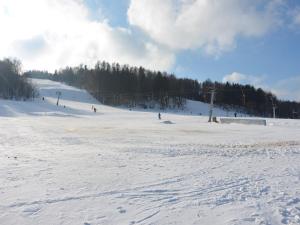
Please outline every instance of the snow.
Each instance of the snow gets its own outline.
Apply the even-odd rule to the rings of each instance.
[[[190,112],[191,114],[202,115],[208,115],[210,106],[208,103],[198,102],[200,101],[187,100],[185,109],[183,110],[187,113]],[[213,111],[213,115],[215,116],[222,117],[234,116],[234,113],[237,111],[231,110],[226,110],[215,106]],[[240,116],[247,116],[243,113],[237,113],[239,117]]]
[[[171,108],[161,109],[159,105],[157,104],[153,104],[155,105],[151,108],[144,109],[144,108],[138,105],[136,107],[132,108],[130,109],[134,111],[147,112],[159,112],[170,113],[174,114],[175,113],[181,115],[193,115],[197,116],[202,115],[208,116],[209,114],[210,104],[198,101],[190,100],[186,99],[186,103],[182,109],[175,108]],[[222,108],[215,105],[213,111],[213,116],[222,117],[233,117],[236,112],[239,117],[243,117],[248,116],[247,114],[235,111],[234,109],[229,109],[227,110]],[[128,109],[128,106],[123,106],[118,108],[124,109]]]
[[[220,224],[224,225],[255,224],[273,225],[282,224],[300,224],[300,120],[267,119],[267,126],[207,123],[207,117],[178,113],[162,113],[162,120],[157,120],[157,112],[133,111],[105,106],[98,103],[85,91],[47,80],[34,80],[40,90],[40,98],[34,101],[21,102],[0,100],[0,224],[61,224],[84,225],[107,224]],[[60,105],[56,107],[57,91],[62,91]],[[97,113],[92,112],[92,105],[97,108]],[[203,111],[197,107],[193,112]],[[41,99],[44,95],[45,101]]]

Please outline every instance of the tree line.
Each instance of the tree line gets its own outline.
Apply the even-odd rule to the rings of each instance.
[[[148,70],[142,67],[134,67],[126,65],[121,65],[117,63],[98,62],[92,69],[84,65],[76,67],[69,67],[56,71],[52,74],[46,71],[28,71],[25,75],[31,77],[44,78],[66,83],[79,88],[85,89],[102,103],[110,105],[126,105],[129,107],[141,106],[145,108],[151,108],[158,104],[162,109],[171,108],[184,108],[186,99],[201,101],[209,103],[212,90],[216,91],[214,102],[219,106],[229,110],[236,110],[258,116],[271,117],[273,112],[273,107],[276,107],[276,113],[279,118],[300,118],[300,102],[279,100],[273,93],[264,90],[250,85],[246,85],[230,83],[213,82],[209,80],[202,82],[193,79],[183,78],[179,78],[174,75],[164,72]]]
[[[236,83],[226,83],[214,82],[207,80],[201,84],[202,89],[203,93],[200,101],[208,102],[210,98],[211,91],[210,90],[214,89],[216,94],[215,97],[215,103],[225,109],[231,110],[234,108],[241,112],[245,112],[252,115],[266,117],[273,117],[273,106],[275,109],[276,117],[281,118],[300,118],[300,103],[295,101],[290,101],[282,100],[278,99],[276,95],[268,91],[266,91],[261,88],[256,88],[251,85],[244,85]]]
[[[50,79],[57,81],[64,82],[70,85],[85,89],[102,103],[110,105],[126,105],[130,107],[141,106],[145,108],[151,108],[158,104],[162,109],[169,108],[180,108],[184,107],[185,99],[190,99],[199,100],[200,94],[199,96],[200,85],[198,81],[190,79],[181,78],[177,78],[164,72],[147,70],[142,67],[131,67],[127,65],[120,65],[117,63],[110,64],[106,62],[98,62],[94,68],[90,69],[85,66],[81,66],[72,68],[70,67],[57,71],[50,76]],[[25,76],[40,77],[43,73],[47,79],[49,75],[47,72],[28,71]]]
[[[4,60],[0,60],[0,98],[4,99],[8,99],[25,100],[30,98],[34,98],[35,94],[36,96],[36,91],[32,84],[27,80],[25,76],[20,76],[22,75],[21,70],[21,62],[17,60],[13,59],[2,59]]]

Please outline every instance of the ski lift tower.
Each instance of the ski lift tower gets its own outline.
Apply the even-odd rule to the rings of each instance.
[[[293,119],[297,119],[298,117],[298,112],[294,110],[292,111]]]
[[[56,105],[58,106],[59,105],[59,101],[62,94],[60,91],[57,91],[56,94],[58,96]]]
[[[246,96],[242,87],[239,88],[241,89],[243,104],[245,108],[246,106]]]
[[[273,102],[273,98],[271,98],[272,105],[273,113],[273,117],[275,120],[276,116],[276,111],[277,105],[276,107],[274,100]]]
[[[207,122],[212,122],[213,111],[214,103],[215,94],[216,90],[215,89],[215,85],[214,85],[210,92],[211,94],[210,106],[209,111],[209,121]]]

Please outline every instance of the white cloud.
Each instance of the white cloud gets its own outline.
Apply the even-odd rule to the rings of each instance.
[[[265,80],[265,76],[256,76],[243,74],[236,72],[231,73],[233,74],[229,74],[225,76],[224,76],[222,81],[224,82],[235,83],[248,84],[260,87],[264,87],[263,82]]]
[[[234,48],[236,38],[240,36],[249,37],[258,37],[264,35],[278,23],[276,11],[281,2],[277,0],[265,1],[249,0],[165,0],[131,0],[130,6],[128,12],[129,23],[141,29],[145,32],[154,40],[175,50],[204,48],[207,53],[217,55],[223,52]]]
[[[231,73],[233,74],[229,74],[223,77],[223,82],[236,83],[244,84],[248,84],[252,85],[257,88],[261,88],[267,91],[269,91],[275,94],[279,99],[300,101],[300,76],[289,77],[289,78],[279,80],[271,85],[269,80],[267,76],[258,76],[248,75],[236,72]]]
[[[299,25],[300,25],[300,9],[296,9],[298,10],[295,10],[294,14],[293,17],[294,15],[293,20],[294,24]]]
[[[241,83],[240,82],[245,80],[246,79],[246,75],[235,72],[231,73],[233,74],[226,75],[223,79],[223,82],[237,83]]]
[[[278,81],[274,86],[272,89],[272,93],[273,91],[279,98],[289,100],[294,100],[300,102],[300,76],[294,76],[296,77],[292,77]]]
[[[5,57],[16,57],[22,60],[25,69],[46,69],[53,70],[60,67],[77,65],[81,63],[92,65],[98,60],[114,61],[136,65],[140,65],[150,68],[161,69],[165,70],[171,67],[175,60],[174,54],[166,49],[149,42],[145,41],[134,35],[128,29],[112,27],[105,21],[91,21],[88,8],[84,4],[84,0],[28,0],[24,1],[16,0],[0,0],[0,25],[1,29],[0,42],[0,58]]]

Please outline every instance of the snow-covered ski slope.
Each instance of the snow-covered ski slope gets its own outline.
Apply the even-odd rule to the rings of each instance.
[[[108,224],[117,225],[149,224],[156,225],[174,224],[227,225],[250,224],[272,225],[283,224],[300,224],[300,120],[268,120],[268,126],[208,124],[207,117],[163,113],[161,121],[157,120],[157,112],[137,112],[100,105],[84,91],[61,84],[45,80],[35,80],[45,101],[39,99],[33,102],[20,102],[0,100],[0,224],[84,225]],[[60,106],[56,106],[56,91],[62,92]],[[98,109],[96,114],[92,112],[92,104]]]
[[[9,101],[5,101],[5,104],[0,104],[0,116],[5,116],[12,117],[16,116],[37,115],[52,116],[50,115],[59,116],[74,116],[93,115],[92,106],[98,107],[101,107],[101,112],[112,111],[116,112],[116,108],[108,107],[100,104],[84,90],[82,90],[60,83],[48,80],[38,79],[32,79],[32,82],[36,85],[39,90],[40,97],[31,102]],[[163,112],[168,113],[186,115],[208,115],[209,111],[209,104],[197,101],[187,100],[186,105],[184,109],[171,109],[163,110]],[[214,110],[214,116],[233,116],[235,111],[227,111],[216,107]],[[144,109],[138,106],[130,110],[144,112],[159,112],[160,110],[158,106],[153,109]],[[59,107],[56,106],[58,95],[59,91],[61,94]],[[129,109],[125,107],[119,107],[123,112]],[[46,101],[41,101],[43,96]]]

